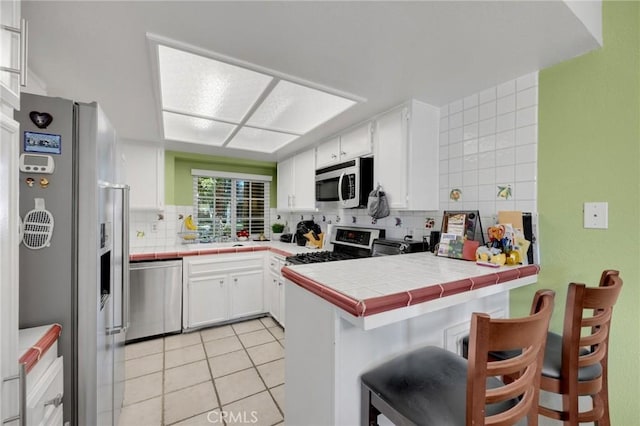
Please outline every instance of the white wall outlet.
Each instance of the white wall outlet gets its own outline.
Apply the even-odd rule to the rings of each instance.
[[[597,229],[608,229],[608,202],[588,202],[584,204],[583,213],[584,211],[584,228]]]

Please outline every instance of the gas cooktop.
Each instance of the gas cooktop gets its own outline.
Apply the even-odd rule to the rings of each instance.
[[[292,256],[286,258],[286,261],[292,264],[304,264],[326,262],[342,260],[346,260],[358,258],[359,256],[346,253],[335,252],[327,251],[318,251],[320,252],[303,253]]]
[[[294,265],[355,259],[367,257],[371,257],[371,250],[374,241],[384,235],[384,230],[376,229],[335,226],[331,232],[330,238],[330,242],[333,246],[333,251],[324,251],[303,253],[292,256],[286,258],[287,262]]]

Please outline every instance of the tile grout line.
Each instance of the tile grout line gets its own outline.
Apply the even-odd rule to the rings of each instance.
[[[247,349],[242,341],[239,337],[239,335],[233,327],[232,327],[237,336],[237,337],[252,365],[258,376],[263,383],[268,393],[276,407],[280,413],[283,420],[273,424],[276,425],[286,420],[283,411],[275,399],[269,387],[266,383],[255,363],[247,351]],[[269,334],[274,337],[277,342],[278,340],[268,329],[260,319],[257,319],[265,330],[266,329]],[[254,331],[259,331],[258,329]],[[260,345],[255,345],[254,347]]]
[[[214,391],[219,409],[221,413],[223,410],[218,390],[214,379],[213,374],[209,360],[208,354],[206,348],[204,339],[201,332],[199,330],[199,334],[204,353],[205,353],[205,361],[210,375],[211,381]],[[222,415],[223,424],[227,426],[226,419]]]

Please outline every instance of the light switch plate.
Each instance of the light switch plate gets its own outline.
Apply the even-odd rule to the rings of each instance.
[[[588,202],[584,204],[583,213],[584,211],[584,228],[597,229],[608,229],[608,202]]]

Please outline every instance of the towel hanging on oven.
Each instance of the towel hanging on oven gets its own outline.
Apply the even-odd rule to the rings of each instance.
[[[368,199],[367,210],[368,208],[368,215],[375,219],[383,218],[389,216],[390,212],[388,202],[385,193],[382,189],[381,185],[378,185],[374,190],[370,192]]]

